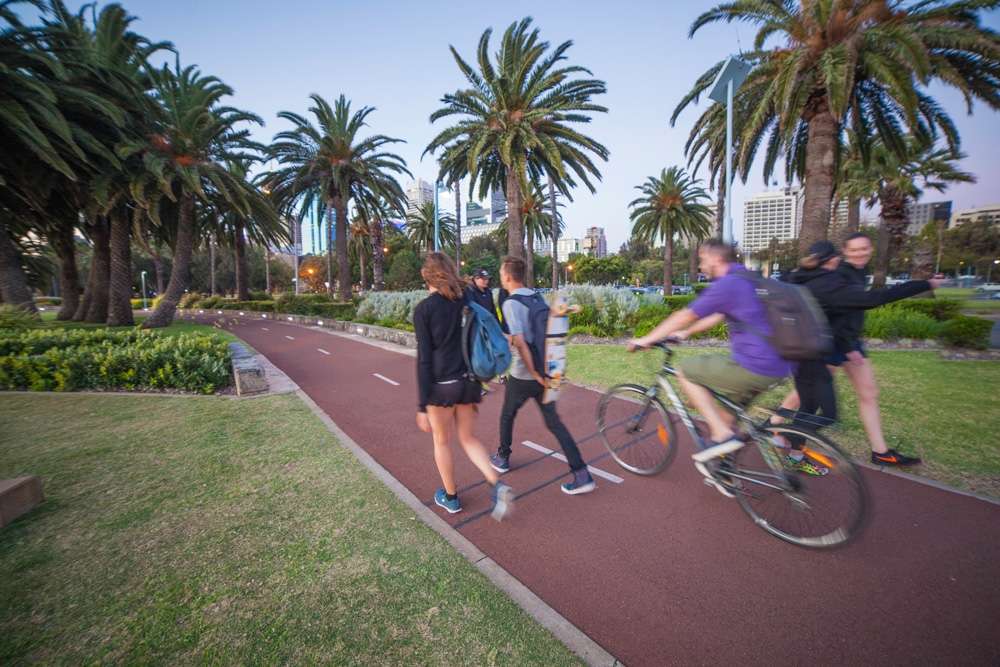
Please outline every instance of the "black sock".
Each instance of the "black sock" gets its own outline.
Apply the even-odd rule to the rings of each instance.
[[[446,491],[446,498],[448,501],[452,501],[458,498],[457,494],[448,494]]]

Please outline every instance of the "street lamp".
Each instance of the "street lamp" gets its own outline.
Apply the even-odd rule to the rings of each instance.
[[[572,270],[573,270],[573,266],[569,264],[567,264],[565,268],[565,281],[567,285],[569,284],[568,277],[568,272]]]
[[[1000,264],[1000,260],[993,260],[992,262],[988,264],[987,278],[986,282],[989,283],[990,281],[991,270],[993,265]]]
[[[726,61],[716,78],[708,94],[710,99],[727,105],[726,116],[726,176],[725,207],[723,225],[723,241],[731,245],[733,241],[732,234],[731,198],[732,182],[732,144],[733,122],[733,95],[743,82],[751,69],[751,65],[737,58],[730,56]]]
[[[144,269],[141,273],[142,288],[143,296],[143,311],[147,310],[146,294],[145,279],[147,273]]]

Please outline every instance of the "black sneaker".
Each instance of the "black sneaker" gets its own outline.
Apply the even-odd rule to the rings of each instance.
[[[872,463],[881,466],[909,466],[919,464],[923,461],[918,457],[910,457],[890,449],[883,453],[872,452],[871,459]]]

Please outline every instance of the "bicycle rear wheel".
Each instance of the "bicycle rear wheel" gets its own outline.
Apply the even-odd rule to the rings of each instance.
[[[787,486],[774,473],[761,452],[762,445],[745,447],[733,455],[734,484],[738,490],[737,498],[742,507],[759,526],[776,537],[802,547],[821,549],[844,545],[859,534],[867,515],[867,490],[856,469],[845,455],[830,441],[818,434],[792,426],[774,425],[767,429],[794,442],[803,442],[803,450],[810,461],[829,470],[824,476],[813,475],[787,468],[785,472],[793,489],[772,488]],[[787,459],[788,450],[778,447],[782,459]]]
[[[626,384],[614,387],[605,394],[598,407],[597,425],[602,442],[612,457],[625,469],[638,475],[652,475],[662,470],[668,465],[674,454],[676,438],[674,427],[666,410],[658,398],[647,395],[647,388],[637,385]]]

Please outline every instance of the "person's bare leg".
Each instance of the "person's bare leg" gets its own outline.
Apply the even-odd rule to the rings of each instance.
[[[702,416],[709,427],[711,439],[717,442],[722,442],[734,436],[735,433],[730,424],[721,414],[710,391],[706,388],[690,381],[678,370],[677,375],[681,387],[692,403]]]
[[[499,476],[489,463],[489,456],[485,447],[475,436],[473,430],[478,414],[477,407],[473,404],[461,404],[455,406],[455,426],[458,439],[469,460],[476,466],[491,485],[495,485],[499,480]]]
[[[427,411],[433,434],[435,459],[446,493],[450,495],[457,495],[457,487],[454,476],[454,469],[451,446],[452,423],[455,409],[427,405]]]
[[[800,398],[797,390],[793,389],[783,400],[779,407],[781,409],[792,411],[797,411],[801,404]],[[785,418],[779,414],[774,414],[769,419],[772,424],[779,424],[783,422]]]
[[[857,393],[859,414],[873,451],[877,453],[884,453],[888,451],[883,434],[878,402],[879,392],[870,359],[864,358],[862,362],[858,364],[847,362],[842,367],[851,381]]]

